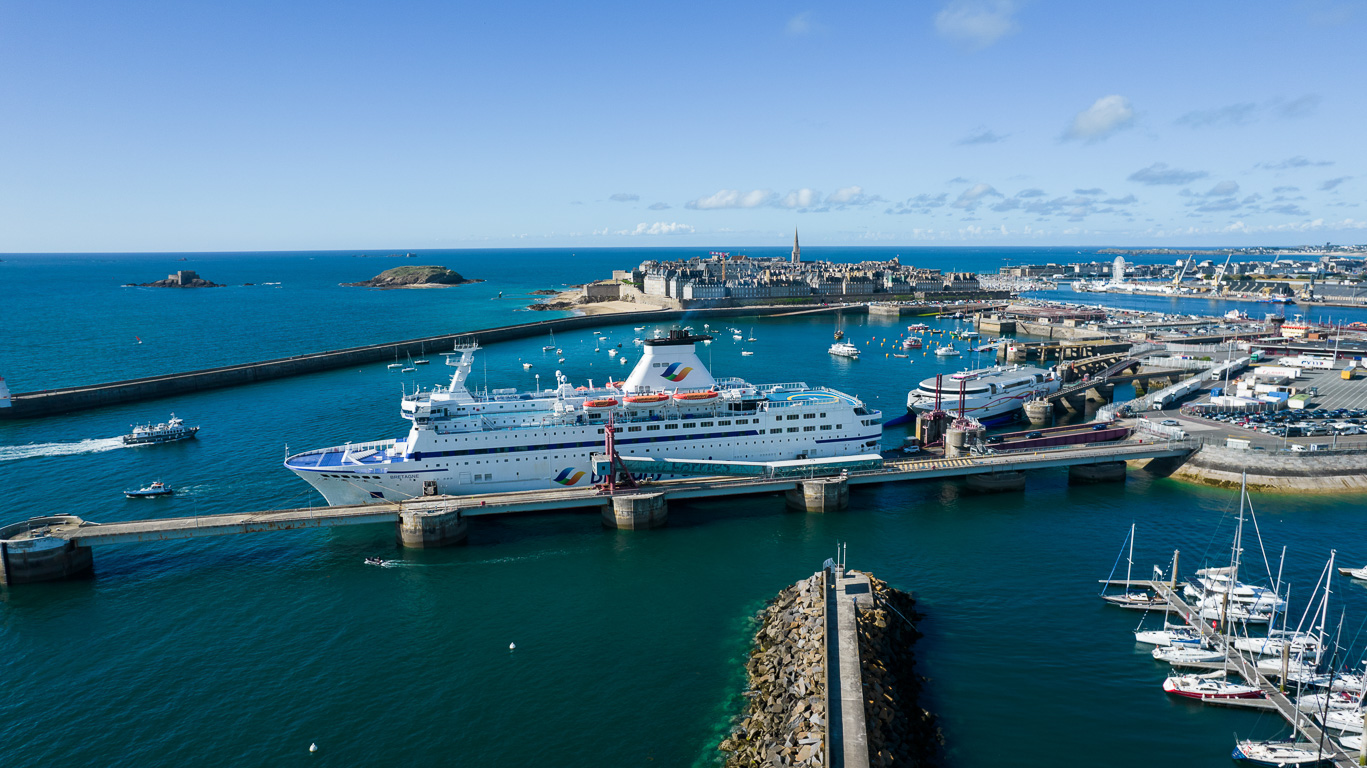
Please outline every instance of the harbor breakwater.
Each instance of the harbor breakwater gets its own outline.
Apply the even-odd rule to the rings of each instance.
[[[161,398],[379,362],[391,362],[408,357],[431,356],[450,349],[456,341],[473,340],[483,344],[546,336],[553,331],[568,331],[637,322],[666,322],[689,318],[720,318],[794,313],[795,308],[790,306],[758,307],[693,310],[661,310],[594,316],[577,316],[485,329],[480,329],[248,363],[127,380],[14,394],[11,407],[0,408],[0,419],[33,418],[120,404]],[[826,311],[859,311],[865,307],[808,308],[803,313]]]
[[[831,728],[831,696],[840,697],[828,688],[829,668],[827,633],[835,618],[827,615],[827,571],[822,571],[780,592],[757,616],[759,624],[747,666],[749,685],[744,695],[749,703],[729,736],[720,743],[727,768],[758,766],[830,766],[831,752],[851,743],[867,743],[867,756],[844,754],[844,764],[880,767],[902,765],[938,766],[944,742],[935,717],[921,704],[925,679],[916,672],[914,646],[921,636],[913,623],[920,619],[912,596],[868,575],[872,601],[858,601],[856,628],[866,739],[856,739]]]
[[[749,705],[740,722],[720,745],[727,768],[780,765],[795,766],[818,766],[826,764],[828,710],[826,702],[825,606],[823,571],[818,573],[784,590],[757,616],[760,622],[747,665],[749,686],[745,693]]]

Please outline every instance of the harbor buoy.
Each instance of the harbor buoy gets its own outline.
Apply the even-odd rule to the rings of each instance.
[[[510,642],[509,647],[510,652],[511,651],[516,649],[515,643]]]
[[[316,753],[318,750],[316,743],[311,743],[309,750],[310,753]]]

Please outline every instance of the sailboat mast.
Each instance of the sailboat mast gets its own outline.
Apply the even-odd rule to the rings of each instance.
[[[1135,524],[1133,521],[1130,533],[1129,552],[1129,557],[1127,565],[1126,590],[1127,596],[1130,592],[1131,588],[1131,575],[1133,563],[1134,536],[1135,532]]]

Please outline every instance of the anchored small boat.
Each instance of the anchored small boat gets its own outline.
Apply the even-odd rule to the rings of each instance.
[[[647,394],[645,395],[637,395],[627,396],[625,399],[626,406],[630,408],[642,408],[651,407],[666,402],[671,398],[666,394]]]
[[[950,344],[936,348],[935,353],[938,356],[942,357],[959,356],[961,353]]]
[[[124,492],[127,498],[151,498],[155,497],[168,496],[174,493],[173,488],[160,481],[156,481],[147,486],[137,490],[128,490]]]
[[[1174,666],[1180,666],[1188,664],[1200,664],[1218,662],[1224,660],[1224,655],[1222,651],[1182,646],[1169,646],[1165,647],[1155,647],[1151,653],[1155,660],[1166,662]]]
[[[848,342],[836,342],[829,347],[828,353],[834,355],[854,359],[858,359],[860,353],[859,349],[855,345]]]
[[[585,410],[602,410],[616,407],[620,402],[614,398],[600,398],[598,399],[592,399],[584,401],[583,406]]]

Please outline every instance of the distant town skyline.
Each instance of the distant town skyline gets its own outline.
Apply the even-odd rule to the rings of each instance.
[[[901,245],[1230,246],[1367,242],[1367,162],[1361,144],[1367,70],[1356,50],[1367,26],[1367,3],[1324,0],[1262,5],[1162,2],[1136,5],[998,0],[874,3],[842,8],[804,4],[585,5],[337,2],[208,5],[66,3],[6,4],[0,26],[3,168],[0,184],[0,252],[171,251],[506,247],[782,246],[800,228],[803,246]]]

